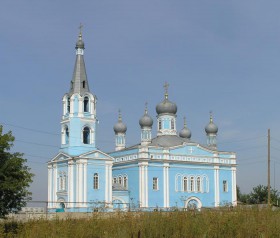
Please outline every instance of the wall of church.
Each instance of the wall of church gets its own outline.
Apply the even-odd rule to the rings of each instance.
[[[124,166],[114,166],[112,172],[112,176],[114,180],[114,177],[118,178],[119,176],[126,175],[128,180],[127,182],[129,198],[131,205],[138,206],[139,206],[139,168],[138,163],[133,163],[135,164],[131,164]]]

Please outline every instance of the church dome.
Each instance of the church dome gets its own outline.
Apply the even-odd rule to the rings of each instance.
[[[119,115],[118,122],[114,125],[113,129],[114,129],[115,134],[120,133],[126,133],[127,129],[127,127],[122,121],[121,113],[119,111]]]
[[[218,127],[213,123],[213,119],[211,114],[210,117],[210,121],[208,125],[206,125],[205,130],[206,133],[209,134],[216,134],[218,131]]]
[[[187,128],[186,121],[185,117],[184,119],[184,128],[180,131],[179,136],[182,138],[190,139],[191,137],[191,132],[189,128]]]
[[[153,123],[153,120],[150,115],[148,115],[147,109],[146,107],[144,115],[140,118],[139,123],[139,125],[142,127],[140,128],[147,127],[152,127]]]
[[[156,106],[156,111],[158,115],[161,114],[166,114],[164,113],[171,114],[176,114],[177,110],[177,105],[174,103],[168,100],[168,86],[169,86],[166,82],[164,86],[165,88],[165,99]]]
[[[162,114],[166,113],[171,114],[176,114],[177,110],[177,105],[174,103],[168,100],[168,99],[167,95],[166,98],[160,103],[156,106],[156,110],[157,114]]]
[[[82,39],[82,34],[80,33],[78,40],[76,43],[76,49],[84,49],[84,41]]]

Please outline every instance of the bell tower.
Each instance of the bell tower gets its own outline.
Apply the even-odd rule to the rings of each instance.
[[[61,122],[61,147],[60,151],[68,154],[74,156],[96,149],[96,126],[97,122],[96,113],[96,96],[90,92],[86,71],[84,59],[84,43],[82,37],[82,26],[80,26],[80,31],[76,45],[76,59],[69,92],[63,96],[63,114]]]

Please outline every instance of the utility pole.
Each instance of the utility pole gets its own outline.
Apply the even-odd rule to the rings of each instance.
[[[270,189],[270,129],[268,129],[268,186],[267,184],[268,188],[268,200],[267,202],[269,207],[270,205],[271,196]]]

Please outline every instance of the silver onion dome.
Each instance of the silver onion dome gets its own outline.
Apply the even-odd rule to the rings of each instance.
[[[140,119],[139,122],[139,124],[141,128],[146,127],[152,127],[153,123],[153,120],[150,115],[148,115],[147,107],[147,103],[146,106],[144,114]]]
[[[113,129],[114,129],[115,134],[122,133],[126,133],[127,129],[127,126],[122,122],[122,118],[121,113],[119,110],[119,115],[118,122],[114,125]]]
[[[177,105],[174,103],[168,100],[168,93],[167,88],[168,90],[168,85],[167,83],[164,85],[165,89],[165,99],[156,106],[156,110],[157,114],[166,114],[164,113],[171,114],[176,114],[177,110]]]
[[[183,129],[179,132],[179,136],[182,138],[190,139],[191,137],[191,132],[189,128],[188,129],[186,123],[186,119],[184,116],[184,125]]]
[[[82,39],[82,27],[84,26],[80,25],[79,29],[80,27],[80,32],[78,40],[76,43],[76,49],[84,49],[84,43]]]
[[[208,124],[207,126],[206,124],[205,131],[207,134],[217,134],[218,130],[218,128],[213,122],[213,118],[211,112],[210,114],[210,122]]]

